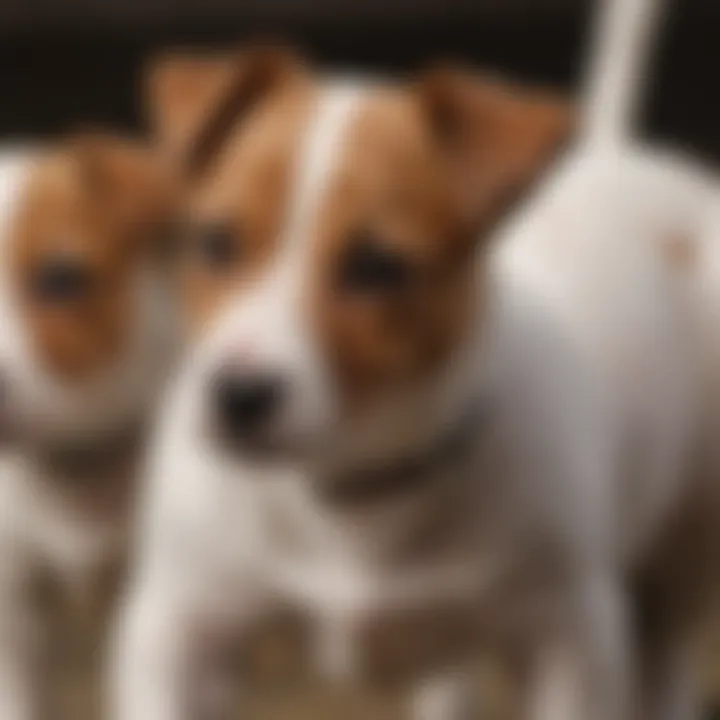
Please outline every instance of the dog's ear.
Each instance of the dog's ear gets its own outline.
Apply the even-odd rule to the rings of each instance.
[[[431,71],[421,80],[419,92],[423,109],[447,166],[453,194],[458,199],[462,222],[476,235],[487,229],[507,211],[509,205],[528,189],[569,137],[573,126],[573,114],[568,103],[551,94],[515,86],[461,69],[442,67]]]
[[[154,59],[148,68],[146,80],[146,98],[151,126],[162,147],[179,165],[182,171],[191,176],[200,172],[209,163],[236,122],[258,101],[300,67],[300,62],[290,49],[277,45],[258,45],[239,52],[212,56],[205,55],[169,54]]]
[[[159,153],[145,143],[97,131],[85,130],[69,138],[66,147],[77,169],[80,181],[95,207],[100,208],[108,220],[116,225],[131,242],[144,241],[164,243],[166,228],[175,223],[180,194],[179,184],[169,165]]]

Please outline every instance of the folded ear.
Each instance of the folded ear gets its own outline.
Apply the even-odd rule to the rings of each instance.
[[[179,187],[174,174],[159,153],[143,143],[96,131],[86,131],[69,138],[67,145],[68,151],[77,168],[78,176],[94,205],[132,241],[164,241],[162,235],[166,227],[174,222],[179,201]]]
[[[169,54],[155,59],[148,69],[146,81],[148,110],[152,127],[163,148],[191,175],[201,171],[218,149],[226,135],[243,114],[298,67],[299,63],[288,49],[279,46],[259,45],[239,52],[220,55],[201,55]]]
[[[573,125],[573,116],[569,104],[550,94],[515,86],[457,69],[442,68],[430,72],[420,84],[420,95],[423,109],[447,166],[453,194],[458,201],[461,218],[471,232],[477,233],[489,228],[507,210],[509,205],[528,189],[555,156],[563,142],[569,138]]]

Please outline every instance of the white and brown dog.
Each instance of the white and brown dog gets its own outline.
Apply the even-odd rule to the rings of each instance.
[[[174,331],[163,284],[162,235],[173,214],[173,185],[151,151],[135,142],[95,134],[76,138],[51,149],[13,150],[0,159],[1,334],[0,341],[0,436],[0,716],[12,720],[46,717],[48,653],[59,655],[61,666],[72,665],[72,648],[91,641],[87,625],[73,628],[81,634],[61,642],[61,653],[51,639],[53,609],[63,607],[81,615],[89,613],[125,549],[127,525],[143,431],[174,350]],[[56,696],[49,717],[64,717]],[[51,596],[62,602],[48,606]]]
[[[679,160],[635,149],[617,132],[630,106],[627,81],[646,26],[642,3],[621,1],[609,23],[621,22],[599,82],[597,109],[580,144],[489,244],[489,230],[507,213],[510,200],[534,184],[570,128],[568,109],[547,97],[449,71],[409,85],[316,78],[294,63],[251,52],[237,59],[170,59],[154,73],[153,94],[161,136],[173,151],[183,153],[192,187],[191,222],[185,265],[188,311],[199,331],[160,424],[143,513],[135,580],[119,632],[114,708],[117,720],[178,720],[198,711],[198,658],[211,630],[246,632],[277,605],[295,607],[313,626],[318,665],[338,675],[423,681],[416,708],[419,717],[454,718],[462,699],[448,687],[480,644],[514,656],[525,680],[519,696],[522,716],[536,720],[623,720],[641,703],[644,718],[676,720],[693,716],[683,672],[687,612],[697,594],[690,566],[697,556],[676,537],[685,505],[718,513],[692,480],[708,355],[699,307],[719,307],[694,289],[720,287],[704,241],[718,195],[713,179]],[[643,692],[633,693],[630,639],[640,651]],[[633,634],[628,621],[639,596],[649,601]],[[676,565],[661,550],[666,543],[681,558]]]

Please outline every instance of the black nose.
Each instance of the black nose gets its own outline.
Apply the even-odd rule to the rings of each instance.
[[[279,378],[269,375],[227,373],[216,376],[212,390],[215,407],[219,421],[225,429],[241,434],[254,431],[271,419],[280,403],[283,392],[283,384]]]

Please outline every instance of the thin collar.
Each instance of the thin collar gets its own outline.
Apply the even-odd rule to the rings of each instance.
[[[88,482],[93,483],[109,474],[114,475],[119,469],[132,467],[140,455],[145,436],[144,425],[136,424],[106,438],[102,438],[90,443],[56,447],[38,448],[34,456],[45,466],[52,469],[53,477],[63,479],[69,484],[81,486]]]
[[[491,406],[488,399],[474,401],[461,416],[439,440],[423,452],[374,467],[361,469],[334,476],[317,485],[317,492],[325,503],[340,508],[350,508],[390,501],[409,496],[426,488],[439,475],[437,471],[455,463],[472,449],[478,437],[478,428],[486,423],[491,413]]]

